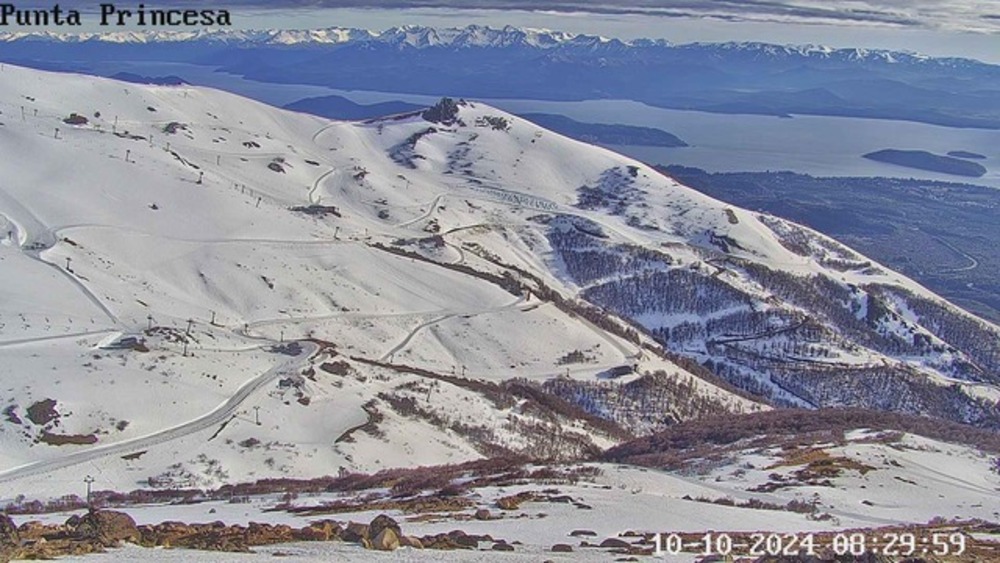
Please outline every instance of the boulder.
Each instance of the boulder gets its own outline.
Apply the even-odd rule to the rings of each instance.
[[[6,562],[11,560],[14,556],[20,541],[19,534],[17,527],[11,519],[5,514],[0,514],[0,562]]]
[[[392,527],[385,527],[372,539],[371,544],[372,549],[383,551],[394,551],[401,546],[399,536]]]
[[[341,535],[341,539],[347,542],[354,543],[362,543],[363,540],[367,541],[370,537],[370,530],[368,525],[361,523],[353,522],[349,522]]]
[[[421,543],[425,548],[437,550],[453,550],[467,548],[466,546],[459,545],[453,538],[446,534],[438,534],[434,535],[430,535],[420,538]]]
[[[500,498],[496,501],[497,505],[500,509],[509,511],[518,509],[520,505],[520,499],[514,496],[504,497]]]
[[[534,500],[537,498],[533,492],[522,492],[517,494],[499,498],[496,502],[497,506],[503,510],[509,511],[518,509],[522,503]]]
[[[601,542],[599,547],[604,548],[624,548],[626,549],[631,547],[631,544],[623,540],[616,538],[608,538]]]
[[[571,545],[565,544],[556,544],[551,547],[551,552],[562,553],[570,553],[574,551]]]
[[[477,520],[488,520],[492,519],[492,515],[490,511],[486,508],[482,508],[475,511],[474,518]]]
[[[477,549],[480,541],[480,537],[466,534],[464,531],[458,530],[454,530],[448,533],[448,537],[458,546],[468,548]]]
[[[392,529],[398,539],[403,535],[399,524],[392,518],[384,514],[381,514],[373,519],[368,526],[368,538],[373,538],[377,536],[385,529]]]
[[[123,512],[104,510],[91,511],[82,517],[74,532],[78,538],[93,541],[105,547],[113,547],[118,545],[122,542],[131,542],[136,543],[140,541],[141,535],[132,517]]]
[[[498,551],[511,552],[516,549],[511,545],[501,541],[494,544],[491,549],[494,551]]]
[[[399,538],[401,547],[409,547],[417,549],[424,549],[424,546],[422,542],[419,538],[412,536],[403,536]]]

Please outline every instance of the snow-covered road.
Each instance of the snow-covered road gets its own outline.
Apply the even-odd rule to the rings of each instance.
[[[87,449],[53,459],[34,462],[0,472],[0,482],[7,482],[19,479],[43,474],[101,458],[134,452],[177,439],[209,428],[222,422],[234,414],[245,400],[261,388],[297,367],[318,350],[318,346],[310,342],[300,342],[301,349],[297,355],[284,360],[269,370],[245,383],[227,400],[211,411],[193,420],[137,438]]]

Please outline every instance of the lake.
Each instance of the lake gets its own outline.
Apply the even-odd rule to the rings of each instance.
[[[889,120],[812,116],[777,117],[753,115],[735,115],[663,109],[628,100],[595,100],[578,102],[497,99],[483,101],[506,111],[517,113],[538,112],[560,114],[583,122],[628,124],[660,128],[678,136],[692,146],[683,148],[612,146],[607,147],[648,163],[686,165],[716,172],[786,170],[821,176],[889,176],[974,183],[1000,188],[1000,131],[956,128]],[[339,95],[361,104],[396,100],[428,104],[436,102],[437,97],[382,92],[350,91],[308,85],[263,83],[215,71],[212,67],[171,63],[116,63],[94,69],[101,75],[124,71],[150,76],[175,75],[195,84],[223,89],[279,106],[307,97],[330,95]],[[989,157],[981,162],[990,172],[982,178],[972,179],[900,167],[864,159],[861,155],[885,148],[924,150],[940,154],[956,150],[972,151]]]

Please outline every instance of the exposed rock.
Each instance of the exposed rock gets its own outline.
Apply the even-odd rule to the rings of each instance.
[[[362,540],[367,540],[371,538],[370,533],[369,526],[363,523],[349,522],[341,535],[341,537],[344,541],[354,543],[362,543]]]
[[[194,533],[191,527],[186,524],[179,522],[167,521],[154,526],[143,525],[138,527],[141,535],[141,545],[148,547],[158,546],[171,547],[177,545],[177,539]]]
[[[564,553],[570,553],[574,551],[571,545],[565,544],[556,544],[551,547],[551,552]]]
[[[443,550],[467,549],[469,547],[458,544],[455,539],[446,534],[437,534],[435,535],[428,535],[419,539],[426,549]]]
[[[449,97],[443,97],[437,104],[429,108],[422,113],[422,117],[427,121],[435,123],[450,125],[456,122],[459,112],[459,106],[461,102],[457,103]]]
[[[535,494],[531,492],[524,492],[500,498],[496,501],[497,506],[503,510],[507,510],[509,511],[518,509],[522,503],[535,499]]]
[[[331,520],[322,520],[311,523],[300,530],[293,530],[293,537],[298,541],[329,541],[339,539],[341,534],[342,529],[339,524]]]
[[[401,547],[409,547],[417,549],[424,549],[424,545],[419,538],[412,536],[403,536],[399,538]]]
[[[37,402],[28,407],[27,412],[28,419],[33,423],[40,426],[45,425],[61,416],[56,409],[57,402],[52,399],[46,399]]]
[[[475,519],[480,520],[489,520],[493,518],[489,510],[484,508],[480,508],[482,509],[477,510],[474,515]]]
[[[597,536],[596,532],[589,530],[575,530],[570,533],[570,536],[575,537],[593,537]]]
[[[124,541],[139,542],[142,537],[132,517],[122,512],[102,510],[89,512],[81,518],[79,524],[75,529],[76,537],[92,540],[105,547],[114,547]]]
[[[399,535],[390,527],[385,527],[375,536],[371,543],[373,549],[381,551],[394,551],[400,547]]]
[[[268,545],[278,543],[286,543],[293,540],[292,527],[283,524],[275,525],[250,522],[244,534],[244,542],[248,545]]]
[[[372,520],[368,527],[369,533],[368,537],[373,538],[377,536],[385,529],[392,529],[397,538],[403,535],[399,524],[392,518],[384,514],[381,514]]]
[[[453,538],[456,543],[461,546],[476,549],[478,548],[479,541],[478,538],[471,536],[462,536]]]
[[[8,561],[14,557],[14,550],[19,544],[20,539],[18,529],[12,520],[5,514],[0,514],[0,562],[4,562]]]
[[[494,551],[499,551],[510,552],[516,550],[513,546],[504,542],[498,542],[493,545],[491,549]]]
[[[0,514],[0,545],[5,544],[17,544],[19,541],[19,533],[18,528],[10,517],[5,514]]]
[[[33,521],[24,522],[16,531],[21,540],[36,540],[42,538],[47,534],[52,533],[52,528],[43,524],[39,521]]]
[[[601,542],[599,547],[604,548],[623,548],[627,549],[631,547],[631,544],[623,540],[616,538],[608,538]]]
[[[84,116],[80,115],[76,113],[71,113],[69,117],[63,119],[63,122],[70,125],[85,125],[90,121]]]

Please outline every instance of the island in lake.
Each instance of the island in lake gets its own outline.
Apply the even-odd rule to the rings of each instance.
[[[988,158],[984,155],[968,151],[961,150],[957,150],[948,152],[947,155],[953,157],[963,159],[968,159],[983,160]]]
[[[952,175],[968,177],[982,177],[987,173],[987,169],[980,164],[951,156],[939,155],[920,150],[908,150],[886,149],[862,155],[867,159],[906,167],[929,171]]]

